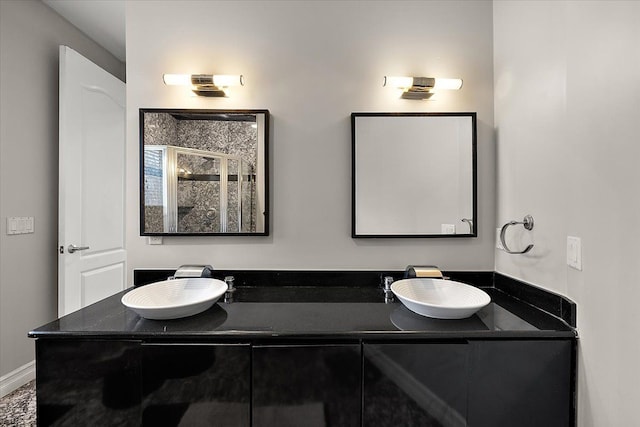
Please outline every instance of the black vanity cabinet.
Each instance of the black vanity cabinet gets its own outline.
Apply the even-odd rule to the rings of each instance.
[[[180,343],[117,340],[43,339],[36,342],[38,426],[73,426],[83,425],[154,426],[207,425],[236,427],[307,426],[456,426],[489,427],[500,426],[563,427],[575,425],[574,391],[575,383],[575,339],[394,340],[288,344],[250,343]]]
[[[214,425],[221,427],[238,427],[250,425],[250,365],[251,349],[249,344],[180,344],[146,343],[141,346],[142,396],[142,426]]]
[[[37,413],[39,426],[150,426],[315,427],[458,426],[481,427],[575,427],[577,333],[569,322],[575,321],[575,308],[570,301],[555,301],[552,294],[540,299],[567,316],[566,320],[500,290],[487,288],[493,301],[471,318],[455,320],[430,319],[413,313],[400,303],[387,301],[378,286],[378,272],[374,286],[331,286],[364,278],[333,273],[326,275],[327,286],[240,286],[233,303],[220,302],[205,312],[189,317],[163,321],[143,319],[120,302],[126,290],[29,332],[36,339]],[[293,277],[278,271],[264,280],[280,283],[316,283],[317,273]],[[513,288],[520,291],[527,285],[518,283]]]
[[[361,347],[359,343],[349,344],[295,345],[257,345],[253,347],[252,392],[252,418],[254,427],[298,426],[313,427],[329,426],[354,427],[361,425]]]
[[[363,425],[380,427],[404,425],[436,426],[447,425],[478,427],[513,426],[529,426],[573,426],[573,342],[569,340],[472,340],[464,342],[424,343],[367,343],[363,345],[364,371]]]

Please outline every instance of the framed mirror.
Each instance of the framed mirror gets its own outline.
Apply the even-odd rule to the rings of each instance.
[[[476,113],[352,113],[352,237],[477,237],[477,151]]]
[[[269,235],[268,139],[269,130],[269,111],[263,110],[140,109],[140,234],[144,236],[184,235]]]

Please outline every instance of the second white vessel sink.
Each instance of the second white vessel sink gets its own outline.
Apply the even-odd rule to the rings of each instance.
[[[441,319],[460,319],[469,317],[483,307],[489,304],[491,300],[488,294],[479,288],[459,282],[449,280],[422,278],[413,278],[396,281],[391,286],[391,290],[402,303],[410,310],[423,316]]]
[[[204,278],[182,278],[154,283],[139,287],[125,294],[121,299],[122,303],[142,317],[148,319],[175,319],[195,315],[208,309],[225,293],[228,287],[226,283],[218,279]]]

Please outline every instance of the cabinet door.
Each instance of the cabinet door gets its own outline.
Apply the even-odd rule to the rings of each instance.
[[[363,425],[379,427],[392,426],[466,426],[468,363],[468,345],[464,342],[458,343],[367,344],[363,345],[364,359],[364,394]]]
[[[543,426],[547,427],[560,426],[568,426],[573,424],[572,349],[572,340],[552,341],[531,341],[478,341],[472,343],[468,420],[469,426],[478,427],[509,426]]]
[[[312,427],[317,426],[360,426],[361,398],[361,356],[359,344],[342,345],[276,346],[258,346],[253,348],[253,401],[252,418],[254,427],[275,426],[281,427],[294,426]]]
[[[238,344],[229,345],[209,344],[144,344],[142,348],[142,417],[144,426],[225,426],[234,427],[250,425],[250,345]]]
[[[39,338],[36,342],[36,375],[37,417],[39,426],[80,426],[99,425],[140,426],[140,370],[138,352],[140,342],[118,341],[48,340]]]

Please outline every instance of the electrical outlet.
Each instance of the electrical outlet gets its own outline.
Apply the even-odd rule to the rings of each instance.
[[[441,233],[444,234],[455,234],[456,232],[455,224],[441,224]]]
[[[151,245],[161,245],[163,244],[163,240],[162,236],[149,236],[148,239],[148,244]]]

